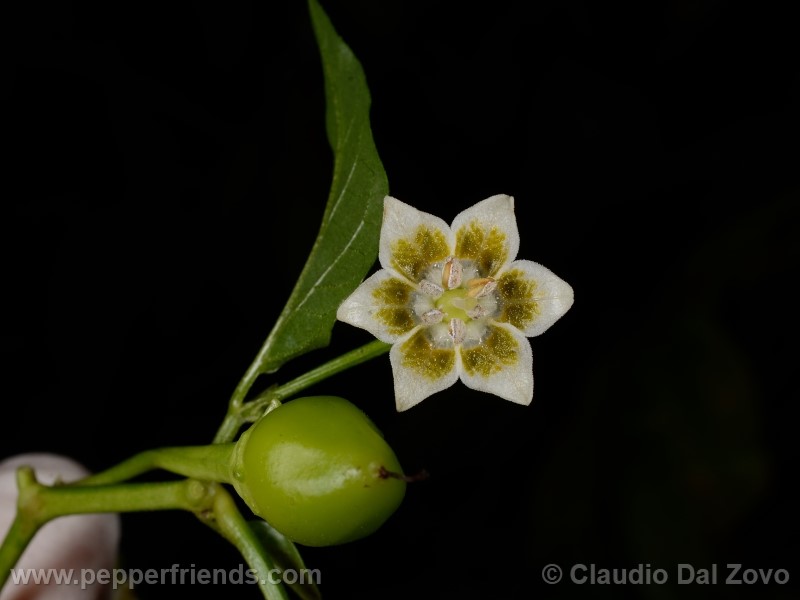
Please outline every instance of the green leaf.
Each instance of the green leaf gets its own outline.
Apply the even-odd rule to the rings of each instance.
[[[283,573],[288,570],[294,571],[293,583],[285,582],[302,600],[318,600],[322,597],[314,579],[319,579],[319,572],[307,569],[303,560],[295,544],[263,520],[249,521],[250,527],[265,549],[269,553],[277,568]]]
[[[373,140],[369,122],[370,95],[360,63],[336,32],[328,18],[316,0],[308,0],[312,21],[322,60],[327,104],[326,121],[328,138],[334,154],[333,180],[319,233],[300,277],[284,309],[250,369],[251,373],[273,372],[290,359],[328,344],[339,304],[359,285],[376,258],[382,214],[382,200],[388,192],[388,181]]]

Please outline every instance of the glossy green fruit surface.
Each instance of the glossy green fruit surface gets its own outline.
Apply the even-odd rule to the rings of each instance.
[[[404,495],[406,482],[395,477],[387,476],[387,472],[401,474],[402,470],[394,453],[375,426],[361,410],[344,399],[330,396],[317,396],[293,400],[268,413],[245,433],[237,444],[234,469],[237,490],[253,511],[293,541],[310,546],[324,546],[349,542],[371,534],[397,509]]]

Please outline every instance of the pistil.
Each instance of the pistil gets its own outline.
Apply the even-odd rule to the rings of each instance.
[[[436,301],[435,304],[437,309],[442,312],[447,319],[459,319],[466,322],[471,320],[469,312],[477,306],[479,300],[468,296],[468,290],[465,288],[457,288],[445,291]]]

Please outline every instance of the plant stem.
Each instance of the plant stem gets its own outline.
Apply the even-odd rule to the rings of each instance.
[[[231,404],[226,415],[215,436],[213,442],[215,444],[223,444],[228,443],[234,440],[244,421],[241,417],[240,407],[235,407]]]
[[[0,548],[0,590],[5,584],[14,566],[38,530],[47,522],[57,517],[72,514],[145,511],[179,509],[192,512],[204,523],[222,535],[238,549],[255,573],[260,589],[267,600],[288,600],[284,586],[270,578],[279,572],[253,531],[238,510],[231,496],[220,483],[186,479],[172,482],[105,485],[68,485],[46,486],[38,483],[31,467],[22,467],[16,472],[19,491],[17,514]],[[142,454],[118,466],[145,464]],[[169,455],[159,450],[155,454]],[[186,450],[177,448],[165,450]]]
[[[260,416],[271,402],[284,400],[313,385],[331,376],[388,352],[392,345],[376,340],[336,358],[282,385],[271,387],[255,398],[252,402],[244,403],[244,399],[255,378],[250,368],[238,386],[229,404],[228,412],[214,439],[214,443],[226,443],[232,441],[243,424]]]
[[[13,568],[36,533],[43,523],[36,522],[28,519],[24,519],[18,512],[7,533],[0,548],[0,591],[2,589]]]
[[[142,452],[104,471],[78,481],[75,485],[86,486],[112,484],[124,481],[151,470],[160,468],[179,475],[192,478],[225,483],[232,483],[230,468],[234,444],[215,444],[206,446],[179,447],[155,449]]]
[[[215,523],[210,525],[237,548],[258,578],[258,583],[264,596],[268,600],[289,600],[283,585],[269,579],[279,573],[277,566],[272,560],[251,528],[238,510],[231,496],[220,486],[219,492],[215,495],[214,504],[214,515]]]
[[[182,480],[171,482],[138,483],[103,486],[76,486],[50,487],[42,486],[39,496],[46,508],[42,512],[42,517],[46,520],[70,514],[79,514],[113,512],[130,512],[181,509],[193,511],[196,507],[196,501],[205,494],[204,483],[197,480]]]
[[[17,515],[0,548],[0,589],[5,582],[14,566],[40,527],[50,520],[64,515],[113,512],[128,512],[178,509],[200,512],[210,509],[214,484],[193,480],[159,483],[144,483],[102,486],[45,486],[37,483],[33,470],[28,467],[21,467],[16,474],[19,491]]]
[[[272,399],[283,400],[333,375],[384,354],[390,350],[391,345],[377,340],[376,340],[329,361],[285,384],[281,385],[274,389],[268,391],[256,398],[256,400],[266,397]]]

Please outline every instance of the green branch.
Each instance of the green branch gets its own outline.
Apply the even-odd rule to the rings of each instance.
[[[231,398],[227,414],[214,439],[215,444],[227,443],[233,440],[243,424],[254,421],[273,408],[279,405],[281,401],[291,397],[315,384],[336,374],[379,356],[389,351],[392,345],[376,340],[336,358],[282,385],[270,387],[250,402],[245,403],[244,399],[255,380],[252,370],[248,370]]]
[[[52,487],[39,484],[31,467],[21,467],[17,472],[17,482],[19,490],[17,514],[0,548],[0,589],[5,582],[21,555],[36,533],[45,523],[58,517],[73,514],[146,511],[180,509],[198,513],[211,509],[215,485],[195,480],[184,480],[173,482],[91,486],[86,487],[61,485]]]
[[[73,514],[167,510],[177,509],[192,512],[204,523],[219,533],[236,547],[256,574],[261,591],[267,600],[287,600],[286,590],[281,584],[270,580],[270,576],[278,572],[276,566],[240,513],[232,497],[219,483],[187,479],[172,482],[101,485],[96,481],[91,485],[59,485],[50,487],[38,483],[31,467],[22,467],[16,472],[19,491],[17,514],[0,548],[0,590],[24,551],[39,529],[50,520],[61,516]],[[120,465],[145,465],[147,453],[143,453]],[[105,471],[120,476],[124,469]],[[157,455],[160,451],[149,453]]]
[[[106,470],[79,481],[75,485],[86,486],[113,484],[128,480],[141,474],[156,469],[162,469],[186,477],[216,482],[231,483],[233,478],[230,469],[234,444],[217,444],[205,446],[165,448],[144,451]]]
[[[219,492],[214,498],[214,523],[207,523],[236,547],[258,578],[258,584],[263,594],[267,600],[289,600],[284,586],[269,579],[280,571],[269,553],[265,549],[237,508],[232,497],[220,486]]]

